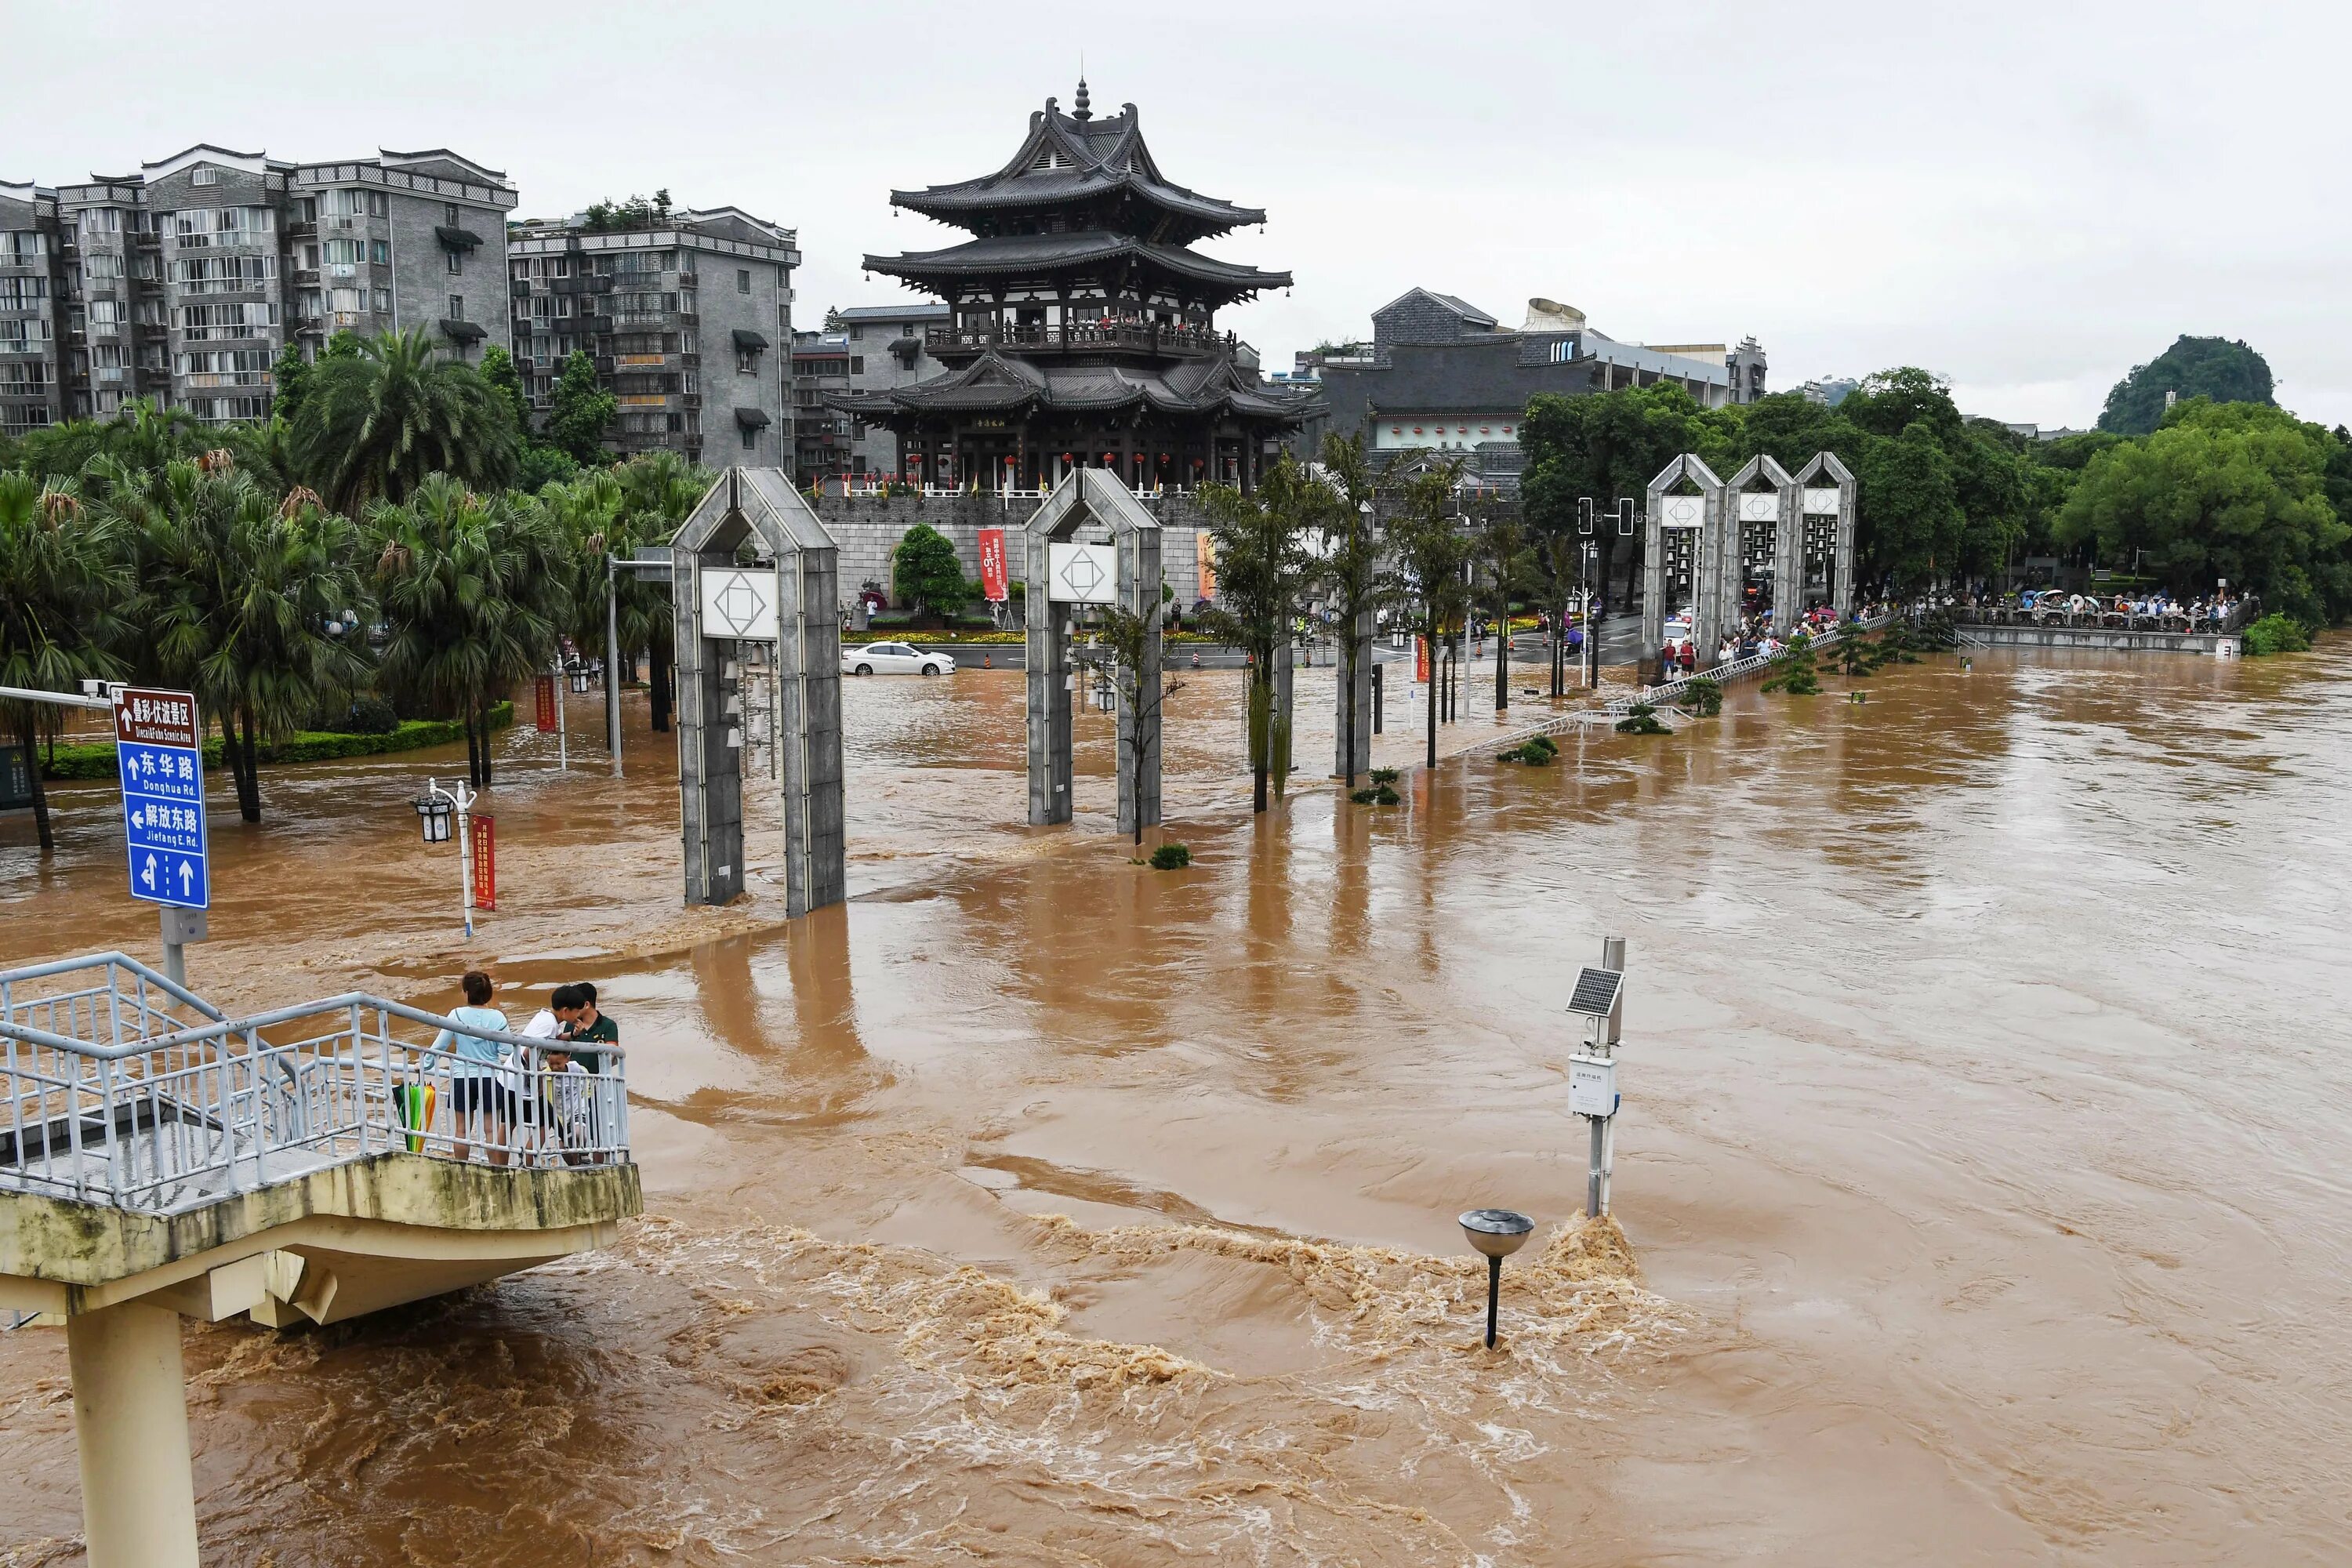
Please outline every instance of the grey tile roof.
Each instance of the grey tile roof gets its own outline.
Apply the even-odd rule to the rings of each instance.
[[[1160,412],[1198,414],[1225,410],[1247,417],[1294,422],[1301,416],[1298,398],[1271,393],[1224,354],[1181,361],[1167,370],[1109,364],[1044,366],[989,351],[959,369],[908,386],[827,395],[826,405],[840,413],[876,417],[900,413],[1013,410],[1034,405],[1066,411],[1108,411],[1141,405]]]
[[[1012,235],[979,238],[937,251],[906,253],[897,257],[866,256],[864,264],[867,270],[914,280],[930,277],[956,277],[1017,273],[1038,274],[1100,265],[1130,257],[1185,279],[1244,292],[1289,286],[1292,280],[1287,272],[1270,272],[1203,256],[1184,247],[1155,244],[1115,232],[1096,230],[1057,234]]]

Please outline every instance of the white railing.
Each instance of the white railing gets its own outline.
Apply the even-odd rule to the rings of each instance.
[[[1615,699],[1609,703],[1609,715],[1612,720],[1625,717],[1636,702],[1663,707],[1678,703],[1694,679],[1712,679],[1719,686],[1763,673],[1788,651],[1785,644],[1779,654],[1759,653],[1725,662],[1644,689],[1637,695]],[[1884,626],[1895,617],[1889,613],[1833,626],[1809,637],[1810,647],[1817,650],[1835,645],[1845,633],[1862,634]]]
[[[226,1194],[394,1152],[459,1160],[479,1147],[494,1165],[599,1165],[629,1161],[625,1058],[619,1047],[596,1044],[559,1070],[561,1043],[467,1026],[400,1003],[355,993],[233,1019],[125,954],[109,952],[0,974],[0,1187],[162,1214],[195,1207]]]

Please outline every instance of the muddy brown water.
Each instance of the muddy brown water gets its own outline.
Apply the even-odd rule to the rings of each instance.
[[[2336,1563],[2352,1552],[2352,1279],[2343,935],[2352,907],[2352,650],[2339,638],[2301,660],[1940,659],[1870,681],[1867,703],[1735,695],[1723,718],[1665,739],[1572,738],[1549,770],[1501,767],[1476,752],[1406,779],[1404,807],[1369,813],[1315,788],[1252,823],[1234,756],[1237,679],[1205,671],[1173,702],[1170,808],[1196,867],[1154,875],[1110,840],[1108,742],[1083,726],[1077,829],[1023,828],[1018,675],[859,683],[847,692],[855,901],[788,928],[732,930],[676,910],[673,782],[634,721],[631,779],[551,777],[538,737],[518,736],[496,797],[510,894],[480,941],[517,1004],[586,966],[625,1023],[649,1215],[615,1249],[326,1332],[191,1330],[191,1408],[209,1563]],[[414,843],[415,758],[273,776],[283,828],[223,831],[219,938],[190,954],[197,984],[258,1004],[363,981],[449,1002],[455,869]],[[79,1515],[61,1334],[0,1337],[0,1563],[76,1563]],[[68,791],[65,850],[44,868],[0,826],[0,950],[10,961],[152,940],[152,915],[124,908],[110,819]],[[1564,986],[1608,931],[1632,942],[1614,1229],[1578,1227],[1583,1142],[1564,1109]],[[1536,1215],[1538,1241],[1507,1268],[1499,1350],[1478,1346],[1482,1283],[1452,1215],[1487,1203]],[[1303,676],[1301,759],[1328,755],[1328,673]]]

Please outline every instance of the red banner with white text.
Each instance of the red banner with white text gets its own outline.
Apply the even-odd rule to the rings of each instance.
[[[984,528],[978,531],[978,552],[984,598],[992,602],[1004,602],[1009,596],[1008,576],[1005,549],[1005,531],[1001,528]]]
[[[472,855],[472,892],[474,908],[495,912],[496,877],[494,817],[487,815],[474,815],[468,819]]]

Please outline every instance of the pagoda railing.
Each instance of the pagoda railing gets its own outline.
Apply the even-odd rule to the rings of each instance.
[[[975,353],[994,347],[1037,352],[1130,349],[1160,353],[1193,354],[1232,350],[1235,342],[1232,335],[1201,328],[1159,326],[1122,322],[931,328],[926,337],[931,353]]]

